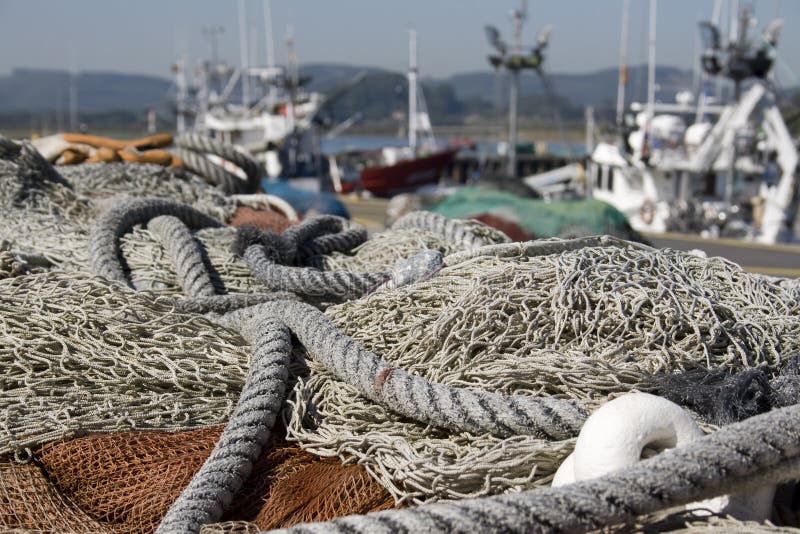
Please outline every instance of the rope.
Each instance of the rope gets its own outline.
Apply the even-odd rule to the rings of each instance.
[[[40,185],[45,182],[59,183],[69,188],[72,187],[39,152],[28,141],[16,142],[0,134],[0,159],[10,161],[18,166],[21,176],[28,186]]]
[[[183,290],[188,297],[209,297],[217,293],[205,263],[201,249],[188,228],[179,218],[169,215],[164,215],[152,218],[146,227],[158,237],[171,258]]]
[[[264,318],[240,322],[237,327],[253,348],[253,356],[245,385],[234,412],[213,451],[201,468],[168,511],[156,532],[160,534],[198,532],[203,524],[214,522],[218,520],[246,479],[269,437],[278,413],[285,399],[290,351],[290,337],[288,331],[280,322],[273,319]]]
[[[786,482],[800,477],[800,406],[795,405],[724,427],[712,434],[600,478],[574,483],[566,486],[443,504],[424,505],[416,508],[340,518],[327,523],[307,524],[273,532],[351,534],[386,532],[500,533],[505,532],[566,532],[577,533],[598,530],[606,526],[633,521],[637,516],[729,493],[742,493],[768,485]]]
[[[349,227],[343,219],[331,216],[323,216],[308,220],[287,230],[282,234],[260,230],[249,225],[239,228],[233,252],[243,257],[255,277],[272,289],[290,291],[307,297],[341,301],[359,297],[371,291],[389,279],[390,275],[384,272],[370,273],[355,273],[343,271],[321,271],[314,268],[286,266],[311,262],[315,257],[335,251],[349,251],[366,240],[366,230],[359,228]]]
[[[463,249],[470,250],[495,243],[500,232],[490,230],[489,226],[471,224],[466,221],[449,219],[436,213],[421,211],[416,211],[402,216],[391,226],[392,230],[402,230],[415,229],[429,231],[444,238],[448,242],[456,245]],[[476,232],[476,228],[481,228],[483,236]],[[503,235],[503,242],[509,239]]]
[[[172,215],[193,229],[223,226],[217,220],[196,210],[190,206],[163,199],[151,199],[130,200],[102,215],[92,226],[89,239],[89,247],[92,270],[97,275],[132,286],[126,275],[126,268],[120,252],[120,238],[138,224],[143,224],[160,215]],[[197,248],[193,242],[190,247]]]
[[[253,193],[258,190],[260,178],[263,174],[258,163],[249,156],[237,150],[232,146],[224,144],[199,134],[185,134],[175,138],[176,147],[175,153],[183,162],[186,168],[218,185],[228,194],[244,194]],[[239,167],[245,174],[247,180],[243,180],[233,173],[216,164],[208,158],[207,154],[217,156]]]
[[[324,365],[334,376],[356,388],[361,395],[411,419],[455,432],[487,433],[503,437],[518,435],[529,435],[547,439],[564,439],[576,435],[586,417],[586,413],[579,402],[554,398],[541,398],[522,396],[507,396],[450,387],[434,383],[390,365],[375,354],[364,349],[350,337],[340,332],[322,312],[307,304],[296,302],[265,303],[235,312],[230,316],[238,323],[242,317],[273,317],[284,322],[304,346],[309,354]]]

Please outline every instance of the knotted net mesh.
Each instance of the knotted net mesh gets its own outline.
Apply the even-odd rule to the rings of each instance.
[[[718,258],[707,259],[672,250],[612,246],[593,247],[542,256],[478,257],[446,268],[430,280],[329,308],[326,312],[342,330],[394,365],[437,382],[457,387],[514,394],[583,398],[590,406],[611,395],[633,390],[651,391],[653,376],[699,367],[740,369],[761,366],[777,369],[786,358],[800,350],[800,299],[797,291]],[[312,361],[310,377],[299,382],[290,401],[289,435],[322,456],[354,457],[385,485],[400,502],[419,502],[480,496],[548,484],[554,471],[573,446],[571,440],[549,442],[521,436],[505,439],[484,435],[450,435],[404,419],[368,401]]]
[[[23,465],[6,461],[0,467],[0,527],[81,532],[134,532],[151,530],[212,449],[222,424],[232,409],[244,381],[250,349],[238,335],[198,316],[175,313],[172,301],[159,295],[178,295],[181,290],[162,244],[144,228],[137,228],[121,240],[134,285],[150,288],[139,294],[88,276],[87,240],[89,223],[120,194],[157,194],[180,199],[220,218],[231,213],[230,202],[189,179],[138,166],[85,166],[62,171],[74,187],[48,183],[30,188],[7,163],[0,162],[0,197],[6,209],[0,215],[0,237],[11,241],[0,253],[0,313],[5,344],[0,349],[3,414],[0,423],[0,452],[34,461]],[[606,246],[534,256],[479,256],[447,266],[431,279],[329,308],[325,311],[343,331],[394,365],[449,386],[497,392],[583,399],[590,408],[610,396],[635,389],[651,391],[653,376],[697,368],[776,369],[799,351],[800,284],[746,273],[732,263],[667,250]],[[296,348],[297,380],[283,414],[288,443],[273,443],[261,457],[235,509],[222,519],[243,521],[208,527],[208,532],[280,527],[405,504],[488,495],[545,485],[573,445],[573,440],[547,441],[524,436],[502,439],[488,435],[452,434],[403,419],[366,399],[308,358],[307,369],[301,369],[302,348]],[[392,230],[377,235],[350,254],[335,253],[319,260],[326,269],[381,271],[425,248],[454,253],[459,248],[432,231]],[[195,234],[227,291],[263,292],[244,263],[230,255],[232,229],[206,229]],[[9,251],[39,252],[59,267],[46,274],[26,273]],[[497,243],[505,240],[476,225]],[[183,430],[175,434],[156,433],[153,429]],[[105,433],[66,441],[62,439],[98,432]]]

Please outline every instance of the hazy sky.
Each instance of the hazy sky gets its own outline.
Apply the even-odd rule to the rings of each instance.
[[[180,53],[187,53],[191,62],[210,57],[211,46],[200,30],[205,26],[222,26],[225,30],[219,39],[220,57],[239,64],[238,4],[236,0],[0,0],[0,74],[17,67],[56,68],[87,70],[107,70],[169,76],[169,67]],[[520,4],[515,0],[271,0],[277,61],[286,59],[285,35],[289,24],[293,25],[299,62],[337,62],[404,70],[407,63],[407,29],[413,25],[418,33],[421,75],[428,77],[444,77],[457,72],[485,70],[488,47],[482,27],[487,23],[496,25],[507,39],[511,40],[510,10]],[[532,44],[539,29],[549,23],[555,27],[546,67],[552,72],[585,72],[617,64],[622,0],[531,0],[523,40]],[[658,4],[658,64],[690,67],[696,55],[697,20],[710,18],[714,0],[660,0]],[[778,49],[782,62],[778,70],[782,85],[800,85],[800,0],[740,0],[740,5],[754,7],[760,28],[777,15],[787,20]],[[647,0],[631,0],[629,64],[646,62]],[[244,0],[254,57],[263,64],[265,56],[263,0]]]

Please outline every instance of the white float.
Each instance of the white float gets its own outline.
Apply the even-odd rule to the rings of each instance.
[[[631,393],[613,400],[602,406],[589,417],[582,428],[577,440],[574,452],[565,459],[555,474],[552,486],[556,487],[601,476],[639,462],[646,453],[658,453],[671,448],[680,447],[704,434],[689,414],[678,405],[660,397],[644,393]],[[775,487],[769,486],[747,494],[728,495],[689,504],[685,507],[699,514],[710,513],[728,514],[742,520],[762,520],[770,518]]]

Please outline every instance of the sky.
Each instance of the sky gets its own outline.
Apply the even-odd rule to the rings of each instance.
[[[219,57],[237,65],[240,59],[238,0],[0,0],[0,74],[7,74],[15,67],[72,69],[80,71],[110,71],[170,77],[169,67],[184,53],[190,65],[211,56],[211,43],[202,28],[223,27],[218,39]],[[417,29],[421,76],[442,79],[455,73],[488,69],[486,57],[490,50],[483,32],[484,24],[494,24],[508,41],[512,40],[511,10],[520,6],[519,0],[270,0],[276,61],[286,62],[286,31],[291,24],[299,63],[334,62],[404,71],[408,60],[408,28]],[[622,6],[623,0],[530,0],[522,42],[533,43],[537,32],[548,23],[554,28],[546,66],[550,72],[581,73],[618,65]],[[715,0],[659,0],[657,11],[657,64],[690,68],[698,53],[697,21],[711,16]],[[778,15],[787,21],[779,45],[779,80],[788,86],[800,84],[800,0],[739,0],[740,5],[754,8],[760,29]],[[629,64],[646,63],[648,0],[631,0],[629,52]],[[251,57],[259,64],[266,63],[263,0],[243,0]]]

